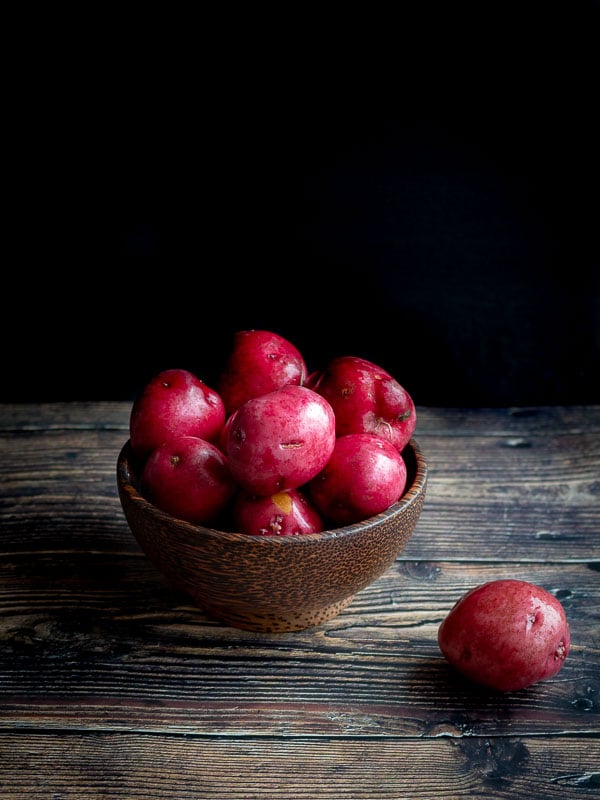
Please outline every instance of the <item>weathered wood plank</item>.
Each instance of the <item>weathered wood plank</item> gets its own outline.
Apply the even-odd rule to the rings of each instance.
[[[502,564],[491,565],[432,562],[396,562],[381,578],[356,596],[352,604],[338,617],[310,631],[273,635],[245,632],[216,623],[165,584],[145,559],[98,554],[93,558],[67,553],[7,558],[0,561],[0,725],[153,731],[166,729],[215,735],[325,735],[400,736],[479,735],[599,731],[600,708],[600,584],[598,572],[584,565]],[[555,593],[565,605],[572,631],[573,648],[559,676],[522,692],[500,695],[472,686],[451,672],[437,648],[437,627],[458,597],[477,582],[511,576],[531,580]]]
[[[109,402],[32,403],[26,404],[0,404],[0,430],[9,431],[40,431],[44,432],[54,430],[122,430],[127,436],[131,403]]]
[[[430,465],[430,477],[424,511],[402,558],[531,560],[572,561],[600,558],[599,518],[600,496],[600,432],[549,436],[545,435],[527,436],[528,448],[501,437],[472,435],[461,438],[435,435],[420,437]],[[138,551],[124,521],[117,495],[115,478],[116,460],[127,434],[122,429],[54,429],[6,431],[0,437],[0,509],[2,513],[1,553],[3,549],[102,548]]]
[[[459,740],[441,738],[435,742],[406,739],[384,741],[292,739],[287,738],[214,740],[202,737],[81,734],[60,735],[49,732],[0,732],[0,782],[3,800],[50,800],[98,800],[102,798],[138,800],[267,800],[271,798],[318,800],[397,800],[404,797],[414,800],[457,800],[476,797],[497,800],[539,797],[548,800],[565,800],[597,796],[600,780],[600,740],[574,736],[566,739],[510,736],[494,740],[470,736]]]
[[[589,406],[555,406],[500,408],[455,408],[417,407],[417,435],[458,436],[479,435],[492,437],[525,434],[529,435],[544,434],[600,433],[600,404]],[[0,430],[41,430],[64,429],[85,430],[94,428],[127,432],[131,402],[83,402],[34,404],[0,404]]]
[[[581,433],[598,433],[600,429],[600,404],[583,406],[555,406],[496,408],[453,408],[417,407],[417,435],[430,435],[460,437],[475,435],[495,437],[530,435],[547,435],[551,436]]]

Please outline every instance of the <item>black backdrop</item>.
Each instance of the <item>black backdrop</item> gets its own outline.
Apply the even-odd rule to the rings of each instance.
[[[361,354],[392,371],[420,405],[514,405],[600,402],[596,386],[600,363],[599,172],[597,108],[597,5],[583,3],[572,17],[554,16],[550,38],[532,18],[520,36],[492,47],[485,37],[459,68],[452,45],[425,78],[429,56],[386,61],[365,75],[362,65],[307,75],[306,60],[275,83],[281,65],[269,59],[251,71],[246,63],[216,89],[211,79],[191,98],[186,89],[158,101],[152,80],[131,86],[91,118],[87,135],[59,144],[60,169],[37,165],[45,200],[20,223],[18,259],[6,261],[3,330],[5,364],[1,401],[132,399],[145,381],[160,369],[182,365],[212,384],[238,329],[265,327],[288,337],[303,351],[311,369],[337,354]],[[65,194],[48,191],[49,180]]]

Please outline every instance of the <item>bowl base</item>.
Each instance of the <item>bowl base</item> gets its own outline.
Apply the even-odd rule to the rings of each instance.
[[[285,613],[242,610],[236,611],[230,607],[225,609],[216,607],[195,597],[195,601],[208,615],[226,625],[244,630],[267,633],[278,633],[305,630],[319,625],[324,622],[333,618],[350,605],[355,596],[352,595],[342,600],[318,609],[297,611]]]

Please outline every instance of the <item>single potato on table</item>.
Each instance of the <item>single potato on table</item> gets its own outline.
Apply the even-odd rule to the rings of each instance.
[[[466,677],[478,683],[500,691],[518,690],[554,676],[563,666],[570,649],[570,632],[564,608],[558,599],[545,589],[529,582],[515,579],[502,579],[488,582],[466,592],[453,607],[438,629],[438,641],[441,652],[452,666]]]

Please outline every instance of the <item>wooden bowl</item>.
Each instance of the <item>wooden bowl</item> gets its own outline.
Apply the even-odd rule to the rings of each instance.
[[[253,631],[276,632],[300,630],[315,626],[335,616],[351,603],[355,594],[378,578],[393,562],[406,545],[417,523],[425,498],[427,479],[427,462],[414,437],[403,452],[407,467],[407,486],[402,498],[387,510],[360,523],[316,533],[291,536],[257,536],[218,530],[180,520],[157,508],[141,495],[129,441],[122,447],[117,464],[117,483],[122,509],[132,533],[148,557],[173,586],[183,591],[210,616],[228,625]]]

